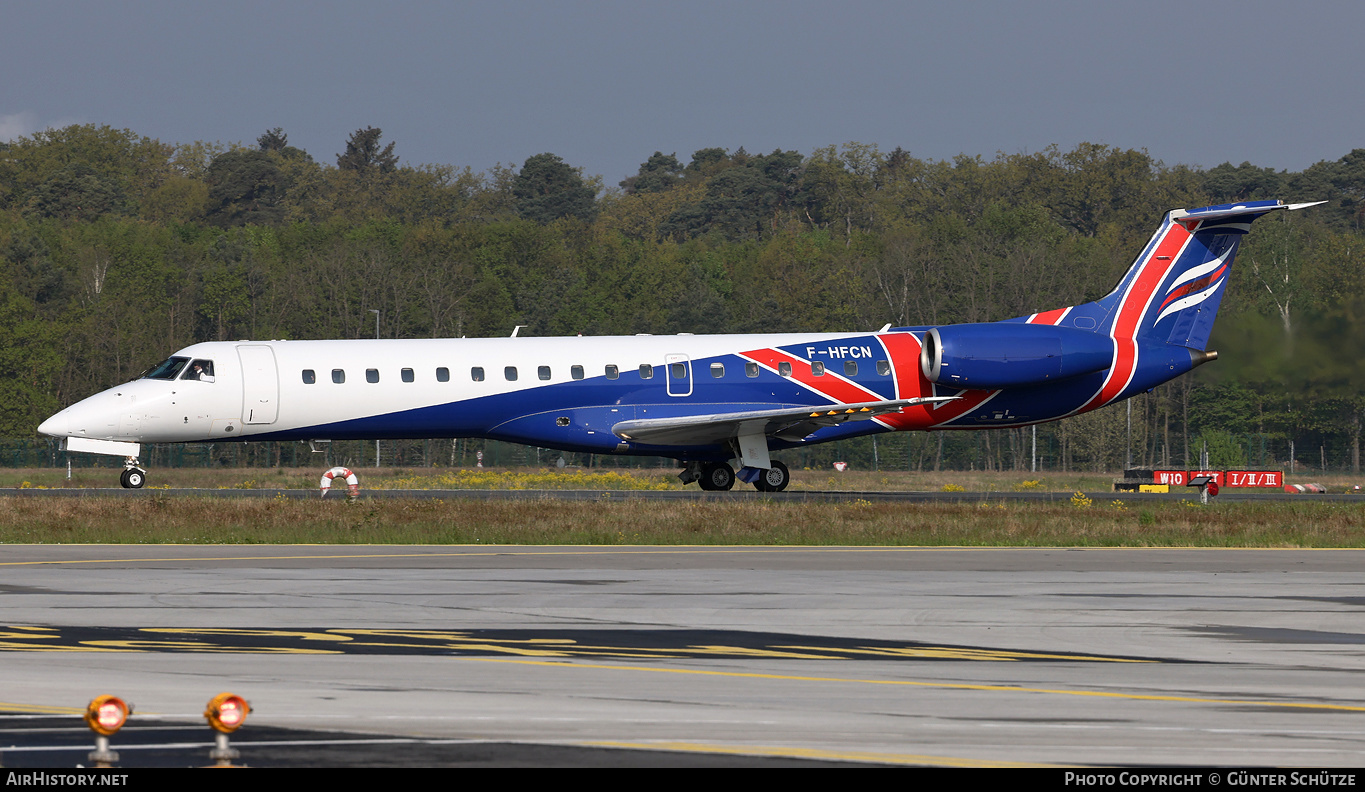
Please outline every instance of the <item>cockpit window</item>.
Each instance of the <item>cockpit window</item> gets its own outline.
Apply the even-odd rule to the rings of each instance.
[[[172,357],[154,367],[144,374],[144,378],[162,380],[174,380],[189,361],[189,358],[179,357]]]
[[[212,360],[194,359],[183,376],[182,380],[196,380],[206,382],[215,382],[214,365]]]

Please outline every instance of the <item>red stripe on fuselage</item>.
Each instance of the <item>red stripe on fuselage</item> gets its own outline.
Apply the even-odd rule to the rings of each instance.
[[[934,396],[934,385],[924,376],[919,363],[922,342],[911,333],[890,333],[876,336],[886,350],[892,363],[896,386],[895,399],[907,399]],[[942,404],[937,410],[928,404],[905,407],[897,413],[879,416],[875,420],[895,430],[925,429],[957,419],[995,395],[998,391],[978,391],[965,391],[962,399]]]
[[[1071,308],[1068,307],[1039,313],[1030,317],[1027,323],[1034,324],[1052,325],[1056,326]]]
[[[882,400],[881,396],[852,382],[830,372],[818,377],[814,375],[809,361],[796,357],[777,349],[767,348],[740,353],[741,356],[777,371],[780,363],[790,363],[792,368],[791,379],[812,390],[838,403],[856,403]]]
[[[1182,224],[1171,223],[1147,260],[1143,262],[1123,298],[1117,312],[1111,335],[1115,342],[1115,358],[1107,377],[1099,392],[1077,411],[1084,412],[1106,404],[1119,395],[1129,384],[1137,364],[1136,333],[1158,287],[1164,280],[1192,236]]]

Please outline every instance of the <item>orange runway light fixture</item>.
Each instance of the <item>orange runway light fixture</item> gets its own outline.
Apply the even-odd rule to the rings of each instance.
[[[244,722],[251,709],[248,702],[239,696],[225,692],[219,694],[209,702],[204,714],[211,727],[220,733],[229,734],[237,730]]]
[[[217,695],[207,705],[204,715],[209,724],[217,733],[215,740],[215,747],[209,754],[217,767],[232,767],[232,760],[239,758],[240,753],[229,745],[228,735],[236,731],[245,721],[251,710],[249,703],[241,697],[231,693],[225,692]]]
[[[109,738],[123,727],[132,711],[132,707],[121,699],[111,695],[101,695],[91,700],[84,715],[84,720],[88,727],[96,733],[96,749],[87,756],[94,767],[111,767],[119,758],[118,754],[110,749]]]

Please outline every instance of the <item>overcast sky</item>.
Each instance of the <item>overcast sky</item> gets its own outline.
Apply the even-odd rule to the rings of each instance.
[[[108,124],[169,142],[253,142],[265,129],[283,126],[291,142],[331,165],[354,129],[379,126],[404,162],[467,165],[478,171],[548,151],[614,185],[658,149],[685,161],[699,148],[794,149],[806,155],[817,147],[857,140],[931,159],[1024,152],[1088,141],[1146,150],[1165,163],[1211,167],[1225,161],[1296,170],[1365,146],[1365,2],[934,2],[603,1],[309,2],[164,1],[80,2],[4,0],[0,20],[0,140],[70,123]]]

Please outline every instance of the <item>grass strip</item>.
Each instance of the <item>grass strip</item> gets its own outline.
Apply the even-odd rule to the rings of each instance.
[[[0,497],[0,543],[228,544],[524,544],[629,545],[805,545],[1143,547],[1365,547],[1365,503],[1250,502],[1201,505],[1183,501],[1125,504],[1121,499],[1048,503],[827,503],[520,500],[516,501],[396,500],[317,500],[153,496],[146,499]]]

